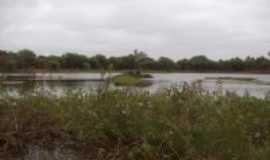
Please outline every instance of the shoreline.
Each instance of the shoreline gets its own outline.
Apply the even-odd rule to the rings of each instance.
[[[159,71],[149,70],[145,70],[144,73],[161,74],[257,74],[259,75],[270,74],[270,71],[255,71],[243,72],[231,71],[226,72],[218,71],[207,71],[203,72],[189,71]],[[0,72],[0,76],[3,74],[11,74],[9,75],[16,74],[20,74],[24,75],[31,74],[88,74],[86,73],[93,74],[101,74],[105,73],[107,74],[109,73],[105,71],[95,70],[86,71],[80,70],[70,70],[52,71],[44,71],[38,70],[34,72],[19,71],[13,72]],[[124,73],[130,70],[116,70],[114,71],[109,72],[112,73]]]

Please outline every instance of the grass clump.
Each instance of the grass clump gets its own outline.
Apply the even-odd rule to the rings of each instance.
[[[117,75],[112,78],[112,82],[116,85],[121,86],[137,86],[141,87],[150,86],[152,84],[151,81],[147,80],[146,81],[143,77],[134,75],[132,74],[120,74],[122,75]]]
[[[131,160],[135,159],[156,160],[172,160],[176,159],[193,160],[203,159],[208,160],[229,160],[233,159],[242,160],[268,160],[270,155],[270,101],[247,96],[241,97],[229,93],[225,95],[204,93],[196,88],[186,87],[184,89],[170,88],[156,94],[150,94],[146,92],[130,92],[126,90],[111,90],[97,94],[78,91],[69,91],[58,97],[39,94],[15,98],[5,97],[0,100],[0,156],[24,153],[24,149],[29,145],[35,145],[53,148],[61,145],[71,149],[83,159],[106,159]]]

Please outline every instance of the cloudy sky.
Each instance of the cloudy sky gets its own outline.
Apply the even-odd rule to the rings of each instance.
[[[60,54],[67,51],[84,53],[90,55],[97,53],[102,53],[108,56],[113,56],[124,55],[131,52],[135,49],[143,50],[153,57],[166,56],[173,58],[178,58],[189,57],[200,54],[204,54],[214,59],[221,58],[228,58],[234,56],[238,56],[243,57],[249,55],[256,56],[265,55],[270,49],[270,0],[0,0],[0,48],[8,50],[16,50],[24,48],[29,48],[40,54]]]

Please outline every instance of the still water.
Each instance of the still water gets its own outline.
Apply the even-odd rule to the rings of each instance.
[[[190,84],[195,81],[202,80],[202,88],[207,91],[215,91],[220,88],[220,85],[217,85],[217,80],[209,79],[210,78],[222,77],[245,78],[251,78],[265,83],[253,83],[242,81],[225,81],[221,84],[224,91],[236,92],[237,94],[242,95],[246,94],[248,91],[249,95],[250,95],[262,98],[266,95],[270,93],[270,75],[264,74],[244,74],[204,73],[155,73],[151,75],[155,78],[151,79],[153,85],[143,88],[138,88],[136,89],[149,91],[153,93],[157,92],[162,89],[174,86],[182,86],[186,82]],[[7,91],[14,94],[27,91],[31,92],[39,90],[60,94],[64,91],[70,89],[75,90],[80,89],[86,91],[94,91],[99,87],[105,82],[96,81],[101,78],[101,74],[97,73],[51,73],[49,74],[37,74],[41,76],[46,79],[50,79],[51,81],[38,81],[34,83],[29,83],[13,85],[2,85],[0,89]],[[65,79],[65,81],[53,81],[56,79]],[[111,88],[119,88],[119,87],[112,85]],[[116,74],[115,72],[112,76]]]

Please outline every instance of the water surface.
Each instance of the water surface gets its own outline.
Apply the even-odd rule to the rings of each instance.
[[[30,84],[26,83],[23,85],[2,85],[1,90],[6,90],[13,93],[20,92],[38,90],[44,90],[49,92],[60,93],[68,89],[81,89],[85,91],[91,91],[95,90],[105,82],[96,81],[103,78],[101,74],[97,73],[50,73],[48,74],[36,74],[45,78],[53,80],[58,79],[66,79],[66,81],[39,81]],[[217,85],[217,80],[207,80],[207,78],[212,77],[212,78],[219,77],[251,78],[265,82],[270,83],[270,75],[264,74],[235,74],[213,73],[154,73],[153,76],[154,78],[150,80],[153,81],[153,85],[149,87],[143,88],[138,88],[140,89],[149,91],[153,93],[165,88],[173,86],[182,86],[186,82],[190,84],[195,81],[202,80],[202,86],[204,90],[210,91],[214,91],[218,89],[221,85]],[[221,84],[224,91],[236,92],[237,94],[242,95],[246,94],[248,92],[250,95],[258,97],[263,97],[270,92],[270,85],[266,84],[252,83],[236,81],[228,83],[225,81]],[[112,88],[119,88],[113,85]],[[111,76],[119,73],[113,73]]]

